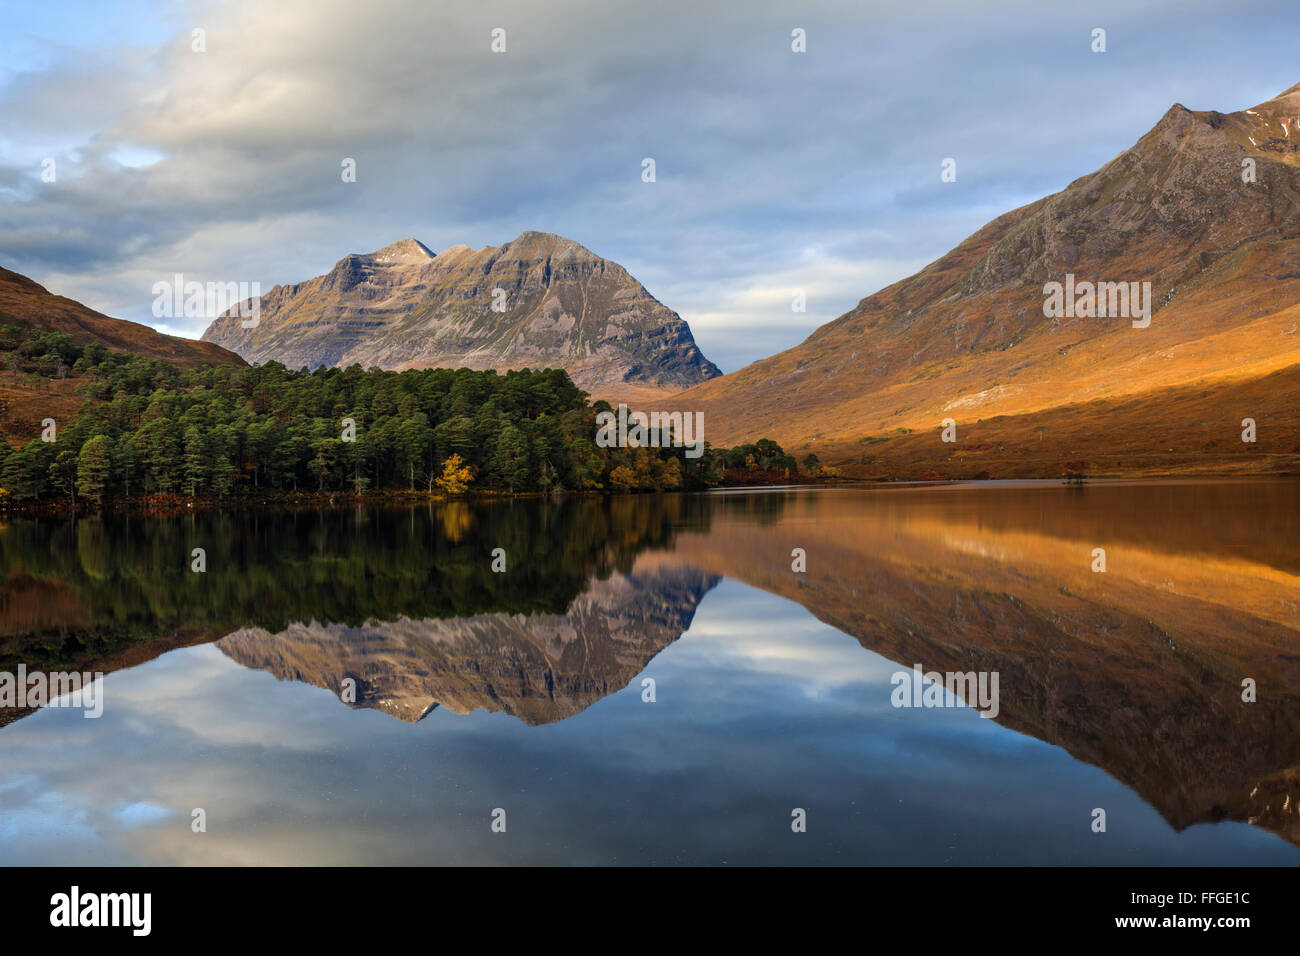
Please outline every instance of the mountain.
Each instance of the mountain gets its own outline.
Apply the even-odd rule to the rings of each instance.
[[[563,614],[487,614],[440,620],[373,621],[356,627],[335,624],[299,623],[278,634],[247,627],[222,638],[215,646],[243,666],[268,671],[280,679],[302,680],[341,695],[344,678],[356,680],[356,707],[377,709],[401,720],[417,721],[440,705],[462,715],[478,709],[507,713],[532,726],[557,721],[581,712],[601,698],[625,688],[658,653],[687,631],[701,599],[720,579],[685,567],[670,567],[594,580]]]
[[[225,315],[213,322],[202,338],[235,351],[253,363],[276,360],[291,368],[352,365],[398,369],[442,366],[481,369],[564,367],[579,386],[593,390],[622,383],[678,390],[721,374],[698,350],[687,323],[655,299],[623,267],[595,255],[575,242],[547,233],[525,232],[512,242],[476,251],[460,244],[436,255],[415,239],[405,239],[368,255],[346,255],[328,274],[291,286],[276,286],[261,298],[259,326],[246,330],[237,316]]]
[[[763,434],[791,448],[811,448],[860,475],[931,476],[1058,474],[1067,458],[1087,458],[1093,472],[1294,469],[1300,462],[1300,242],[1300,88],[1299,84],[1253,109],[1227,114],[1175,106],[1131,148],[1064,190],[997,218],[925,269],[870,296],[796,347],[679,394],[675,405],[704,412],[710,442],[722,444]],[[1048,283],[1150,283],[1150,325],[1136,316],[1047,315]],[[1242,418],[1256,419],[1258,442],[1241,441]],[[940,442],[941,421],[955,420],[957,442]]]
[[[206,365],[246,365],[239,356],[216,345],[162,334],[147,326],[106,316],[76,301],[53,294],[29,278],[0,267],[0,326],[16,326],[25,330],[62,332],[76,345],[101,344],[114,351],[164,361],[186,369]],[[82,380],[74,377],[47,377],[28,375],[11,362],[16,357],[11,352],[5,368],[0,371],[0,431],[11,446],[17,447],[41,433],[43,420],[51,417],[62,424],[75,418],[86,397],[78,390]]]
[[[116,351],[163,361],[185,368],[207,365],[246,365],[243,359],[218,345],[162,334],[147,326],[129,321],[111,318],[73,300],[53,294],[29,278],[0,267],[0,324],[64,333],[77,345],[98,343]]]

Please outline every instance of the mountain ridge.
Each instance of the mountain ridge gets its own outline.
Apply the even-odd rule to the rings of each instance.
[[[84,345],[95,342],[114,350],[170,362],[184,368],[190,368],[205,364],[247,364],[238,355],[214,344],[162,333],[146,325],[105,315],[75,300],[54,294],[33,279],[0,266],[0,323],[59,332],[69,336],[73,344]]]
[[[400,240],[372,253],[344,255],[326,274],[296,284],[275,286],[260,299],[260,325],[248,330],[229,313],[211,323],[202,340],[224,345],[254,362],[277,360],[291,368],[357,364],[397,370],[441,366],[487,369],[564,367],[581,387],[598,388],[623,383],[679,389],[722,374],[697,347],[686,322],[656,299],[621,266],[591,252],[577,242],[549,233],[526,231],[510,242],[477,250],[456,244],[436,254],[414,238]]]
[[[994,418],[1023,421],[1027,441],[1032,418],[1067,406],[1119,401],[1205,382],[1217,387],[1262,378],[1300,363],[1300,340],[1293,333],[1300,297],[1300,136],[1299,84],[1263,104],[1231,114],[1172,107],[1129,149],[1059,191],[997,217],[920,271],[866,297],[842,316],[818,328],[797,346],[673,396],[676,407],[704,412],[715,445],[762,433],[789,447],[813,449],[860,476],[961,476],[986,471],[1022,474],[1027,445],[983,461],[990,469],[969,468],[980,455],[980,428]],[[1125,320],[1051,317],[1044,310],[1044,284],[1069,275],[1088,282],[1151,282],[1151,327],[1137,330]],[[1292,461],[1299,434],[1293,421],[1270,421],[1268,453]],[[1193,422],[1185,423],[1188,442],[1222,441],[1219,460],[1249,409],[1211,434]],[[1101,420],[1086,447],[1055,451],[1107,460],[1114,449]],[[960,441],[939,448],[939,428],[946,417],[956,420]],[[1265,452],[1261,443],[1238,452]]]
[[[0,326],[15,326],[25,331],[56,332],[65,335],[74,346],[101,345],[114,352],[135,355],[188,369],[204,365],[246,366],[243,358],[214,344],[168,335],[142,324],[110,317],[68,297],[56,295],[29,277],[0,266]],[[76,417],[83,403],[80,377],[34,376],[22,371],[19,352],[8,354],[4,369],[0,369],[0,432],[11,447],[17,447],[41,433],[45,419],[68,422]]]

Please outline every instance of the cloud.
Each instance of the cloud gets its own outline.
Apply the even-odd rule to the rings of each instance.
[[[939,256],[994,215],[1060,188],[1130,145],[1177,99],[1199,108],[1237,109],[1269,97],[1296,80],[1289,59],[1261,63],[1259,49],[1283,49],[1298,30],[1282,4],[1260,2],[1250,20],[1218,3],[1102,3],[1085,14],[1025,2],[888,4],[844,2],[614,5],[596,0],[559,0],[551,4],[310,0],[174,5],[136,1],[129,22],[87,3],[54,4],[55,14],[8,13],[20,25],[2,43],[10,68],[0,78],[0,262],[109,314],[150,323],[151,284],[178,271],[201,281],[291,283],[322,273],[343,256],[414,234],[432,247],[499,244],[530,228],[563,234],[622,264],[692,324],[708,355],[728,370],[797,341],[868,294]],[[777,292],[799,278],[820,293],[805,319],[776,318]],[[1094,25],[1109,29],[1109,53],[1092,55],[1087,44]],[[958,183],[939,182],[939,162],[958,159]],[[791,53],[790,30],[807,30],[808,53]],[[507,53],[491,53],[490,32],[506,29]],[[658,182],[641,182],[641,160],[656,159]],[[357,160],[358,182],[341,182],[343,159]],[[41,160],[56,160],[57,182],[40,181]],[[205,30],[206,53],[192,51],[192,30]],[[197,336],[204,322],[176,330]]]

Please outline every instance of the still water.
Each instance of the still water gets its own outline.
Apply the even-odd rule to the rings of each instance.
[[[802,490],[284,513],[203,514],[174,519],[13,520],[0,531],[0,672],[102,671],[102,717],[69,707],[0,707],[0,862],[11,864],[1298,864],[1300,850],[1300,481],[1062,484],[1042,483]],[[925,672],[997,674],[997,715],[989,719],[944,691],[927,707],[894,706],[915,664]],[[194,548],[203,548],[206,571],[192,571]]]

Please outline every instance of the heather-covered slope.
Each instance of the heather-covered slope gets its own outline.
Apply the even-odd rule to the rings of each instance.
[[[22,331],[15,341],[48,332],[62,333],[76,346],[101,345],[112,351],[170,363],[181,368],[195,368],[206,365],[242,366],[246,364],[238,355],[212,344],[166,335],[138,323],[110,318],[70,299],[53,294],[25,276],[0,267],[0,327],[16,327]],[[53,418],[62,425],[73,419],[85,398],[78,390],[84,379],[51,372],[46,376],[29,374],[21,368],[22,362],[16,352],[8,351],[0,368],[0,429],[9,443],[17,446],[39,435],[44,419]]]
[[[183,368],[192,368],[204,365],[246,365],[239,356],[217,345],[163,334],[147,326],[106,316],[70,299],[55,295],[25,276],[0,267],[0,324],[58,332],[66,335],[76,345],[101,344],[112,350],[167,362]]]
[[[744,435],[764,434],[790,446],[810,446],[862,474],[913,474],[922,456],[936,473],[1051,474],[1065,457],[1088,458],[1105,470],[1128,470],[1136,458],[1117,447],[1135,437],[1111,425],[1111,409],[1144,402],[1163,436],[1135,450],[1151,455],[1143,466],[1166,468],[1159,456],[1174,453],[1181,465],[1276,470],[1294,466],[1299,445],[1296,375],[1287,372],[1300,361],[1300,83],[1267,103],[1230,115],[1175,106],[1133,147],[1058,193],[999,217],[922,271],[865,299],[855,309],[819,329],[799,346],[682,393],[673,404],[705,412],[710,441],[723,445]],[[1150,327],[1135,328],[1130,317],[1050,317],[1044,314],[1045,283],[1064,282],[1069,273],[1079,282],[1151,282]],[[1070,447],[1052,427],[1052,414],[1068,406],[1069,420],[1085,426]],[[1241,418],[1256,418],[1259,442],[1240,442]],[[955,419],[958,443],[939,444],[940,422]],[[1255,384],[1269,377],[1288,394],[1256,394]],[[1195,402],[1221,395],[1210,418]],[[1253,162],[1254,183],[1243,181],[1244,159]],[[998,435],[983,431],[1000,415]],[[1027,467],[1029,456],[1047,461]]]

